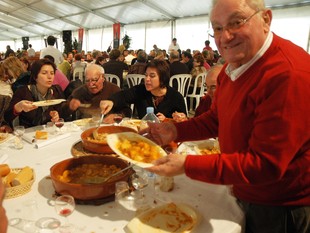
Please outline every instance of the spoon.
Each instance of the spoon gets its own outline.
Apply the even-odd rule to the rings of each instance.
[[[109,180],[113,177],[117,175],[118,175],[124,171],[129,169],[133,167],[135,164],[132,163],[132,164],[111,175],[107,177],[94,177],[86,178],[84,181],[85,183],[90,184],[100,184],[105,182]]]
[[[98,123],[98,124],[97,128],[93,131],[93,135],[94,139],[98,139],[98,130],[103,120],[104,116],[104,114],[101,114],[101,117]]]

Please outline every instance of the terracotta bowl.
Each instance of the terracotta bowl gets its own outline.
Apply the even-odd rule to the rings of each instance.
[[[115,179],[106,182],[102,184],[80,184],[68,183],[60,181],[59,177],[62,175],[65,170],[73,168],[82,164],[98,163],[102,163],[108,165],[115,165],[120,168],[124,168],[130,165],[127,162],[119,158],[114,157],[106,155],[96,156],[85,156],[77,158],[71,158],[57,163],[50,168],[50,174],[52,181],[54,187],[57,193],[62,194],[68,194],[79,200],[91,200],[102,199],[109,196],[113,195],[115,192],[115,183],[118,181],[128,181],[129,177],[132,172],[131,168],[125,171],[119,176]]]
[[[112,149],[109,147],[107,143],[103,143],[95,142],[88,140],[87,141],[87,137],[92,136],[93,132],[96,128],[97,127],[93,127],[86,130],[81,134],[82,143],[84,149],[100,154],[109,154],[114,153]],[[105,133],[112,134],[110,133],[130,132],[137,132],[133,129],[128,127],[120,126],[102,126],[98,128],[98,133]]]

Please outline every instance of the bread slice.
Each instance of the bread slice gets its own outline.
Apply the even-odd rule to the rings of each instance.
[[[44,140],[48,139],[48,132],[44,131],[37,130],[35,134],[35,138],[38,139],[46,139]]]

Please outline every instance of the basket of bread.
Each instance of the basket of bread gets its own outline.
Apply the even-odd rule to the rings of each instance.
[[[21,196],[27,193],[31,190],[31,187],[35,180],[35,174],[33,169],[27,166],[26,166],[22,168],[11,168],[6,164],[1,164],[0,167],[0,174],[2,178],[2,181],[6,187],[5,199],[15,198],[16,197]]]

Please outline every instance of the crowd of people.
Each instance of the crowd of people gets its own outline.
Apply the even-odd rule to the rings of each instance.
[[[113,114],[118,113],[131,117],[133,113],[130,105],[135,104],[138,119],[146,114],[146,107],[152,106],[162,123],[149,123],[149,127],[140,132],[160,145],[166,145],[172,142],[192,141],[218,137],[221,153],[205,156],[170,154],[154,162],[154,166],[147,168],[150,172],[166,176],[173,176],[185,173],[188,177],[208,183],[229,185],[245,215],[246,222],[244,232],[249,233],[305,233],[310,232],[310,129],[309,102],[310,72],[308,66],[310,59],[309,54],[299,47],[271,32],[272,11],[265,7],[264,0],[214,0],[210,16],[215,43],[222,57],[218,57],[210,45],[210,41],[206,40],[204,48],[200,51],[181,50],[176,38],[172,40],[167,52],[156,47],[148,54],[142,50],[133,51],[113,49],[109,52],[82,53],[63,55],[55,50],[52,37],[48,42],[48,47],[42,50],[39,59],[33,62],[27,70],[8,45],[5,59],[0,66],[0,96],[8,96],[9,102],[5,108],[1,110],[1,130],[10,130],[15,118],[19,117],[19,124],[29,127],[57,121],[60,117],[70,120],[74,116],[78,118],[88,117],[96,113],[111,114],[105,118],[108,123],[113,120]],[[200,88],[206,88],[206,94],[201,100],[194,117],[188,118],[183,96],[168,84],[171,75],[186,73],[190,74],[195,78],[201,72],[207,73],[205,83],[200,83]],[[123,80],[123,71],[145,75],[144,82],[126,89]],[[32,102],[50,99],[67,99],[58,105],[43,107],[34,106]],[[78,66],[84,66],[85,81],[75,85],[74,69]],[[54,82],[57,69],[65,74],[68,82],[67,88]],[[122,81],[120,86],[105,80],[105,73],[116,74]],[[0,216],[5,215],[0,198]],[[165,118],[173,118],[174,121],[165,122]],[[3,224],[7,224],[7,219],[2,217]],[[65,95],[66,88],[72,89]],[[4,191],[0,186],[0,194]]]
[[[135,117],[142,118],[146,112],[146,107],[153,106],[157,115],[162,121],[166,118],[173,118],[175,112],[182,114],[187,117],[187,112],[182,95],[176,90],[168,85],[170,77],[176,74],[191,74],[195,78],[199,73],[204,72],[211,68],[209,61],[205,59],[200,51],[181,51],[176,38],[173,39],[166,54],[166,50],[160,49],[155,44],[149,54],[141,49],[136,51],[124,49],[111,49],[109,53],[96,50],[87,53],[74,51],[67,54],[61,53],[55,46],[57,39],[53,36],[47,36],[47,47],[37,52],[31,47],[18,55],[7,45],[7,56],[0,64],[0,88],[0,94],[3,104],[1,108],[1,125],[3,130],[8,130],[15,124],[20,124],[29,127],[45,124],[49,121],[55,121],[59,118],[70,120],[89,117],[100,112],[100,100],[107,100],[110,117],[106,117],[106,122],[110,122],[114,113],[121,113],[125,116],[131,117],[135,113]],[[125,70],[129,74],[140,74],[145,75],[145,79],[138,85],[132,88],[128,88],[123,75]],[[42,107],[36,107],[33,102],[51,99],[66,99],[66,101],[56,106]],[[120,86],[105,80],[105,74],[114,74],[120,78]],[[212,67],[216,62],[213,50],[207,50],[211,53]],[[83,78],[76,74],[75,70],[81,70]],[[135,112],[129,107],[135,105]]]

